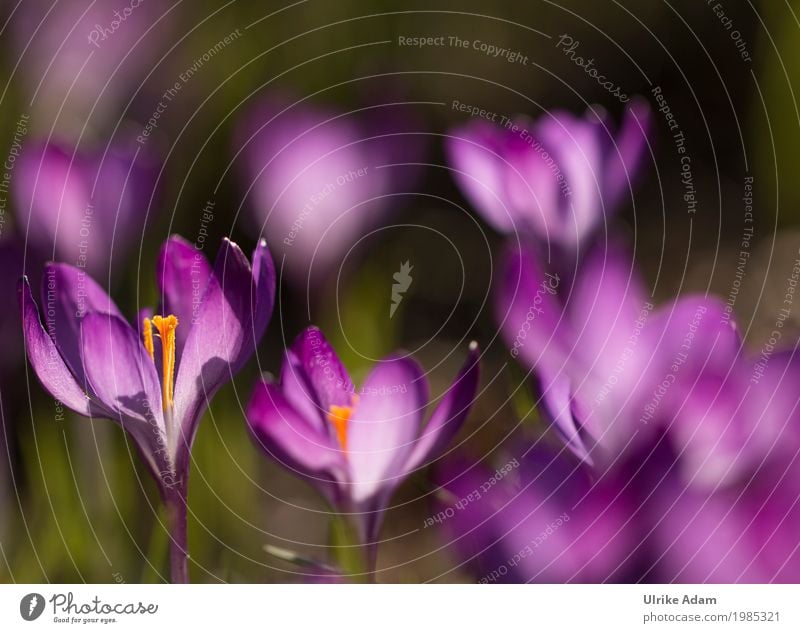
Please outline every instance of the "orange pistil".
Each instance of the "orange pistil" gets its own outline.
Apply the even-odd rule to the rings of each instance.
[[[154,348],[152,326],[156,329],[161,340],[162,356],[162,405],[165,412],[173,407],[174,385],[174,374],[176,358],[176,344],[175,331],[178,325],[178,319],[173,315],[166,316],[154,315],[152,319],[144,318],[143,323],[143,332],[144,346],[150,356],[154,361]]]
[[[354,394],[352,397],[352,406],[347,406],[331,405],[330,410],[327,415],[328,420],[334,427],[338,441],[344,451],[347,451],[347,437],[348,425],[358,399]]]

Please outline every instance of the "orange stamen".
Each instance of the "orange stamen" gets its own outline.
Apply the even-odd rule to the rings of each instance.
[[[352,406],[347,406],[331,405],[330,410],[327,415],[328,420],[334,427],[338,441],[344,451],[347,451],[347,434],[349,422],[358,400],[357,396],[352,395]]]
[[[175,331],[178,325],[178,319],[173,315],[163,317],[155,314],[152,318],[152,323],[158,332],[161,341],[162,353],[162,404],[165,411],[172,408],[173,404],[174,388],[174,374],[176,358],[176,344]]]
[[[144,345],[152,361],[154,361],[154,346],[152,330],[152,326],[151,322],[149,318],[143,318],[143,339]]]

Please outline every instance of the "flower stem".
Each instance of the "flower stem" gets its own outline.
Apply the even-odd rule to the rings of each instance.
[[[170,558],[171,580],[172,584],[185,584],[189,582],[188,566],[187,507],[187,497],[184,490],[172,490],[168,495],[166,501],[167,518],[170,535]]]
[[[377,556],[377,542],[372,542],[364,545],[364,551],[366,568],[367,572],[366,581],[369,584],[377,584],[376,576]]]

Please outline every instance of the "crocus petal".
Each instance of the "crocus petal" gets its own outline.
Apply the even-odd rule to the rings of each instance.
[[[638,535],[630,518],[632,511],[630,495],[621,494],[616,482],[600,481],[575,463],[565,452],[557,454],[548,448],[517,446],[512,454],[525,456],[511,459],[492,472],[482,467],[448,460],[436,479],[449,494],[442,495],[437,517],[446,516],[442,523],[452,542],[475,571],[480,582],[507,583],[546,582],[550,583],[624,581],[628,572],[636,569]],[[479,501],[473,501],[476,489],[482,492]]]
[[[506,181],[506,171],[512,169],[506,161],[504,145],[506,140],[506,132],[486,122],[477,121],[453,131],[446,141],[446,149],[449,161],[453,168],[453,176],[462,191],[469,201],[488,223],[501,233],[512,233],[521,229],[515,210],[507,196]]]
[[[405,467],[419,433],[427,401],[427,385],[420,367],[413,361],[407,358],[390,357],[380,363],[370,372],[360,392],[358,401],[348,425],[348,457],[353,477],[351,495],[357,504],[364,503],[380,493],[393,490],[407,473]]]
[[[509,244],[501,260],[495,300],[497,321],[513,358],[519,357],[530,368],[547,366],[553,374],[561,371],[566,359],[568,349],[565,344],[574,339],[566,333],[571,329],[567,321],[562,321],[562,307],[556,293],[560,282],[558,273],[543,271],[536,257],[526,249]]]
[[[271,305],[272,301],[256,295],[269,292],[274,286],[256,285],[249,262],[237,245],[225,239],[216,260],[213,271],[185,344],[175,383],[175,415],[182,425],[186,446],[190,446],[199,416],[214,393],[237,372],[255,349],[254,341],[260,339],[263,332],[254,332],[254,309],[261,301],[265,305]],[[261,257],[269,256],[261,250]],[[266,320],[260,318],[263,327]]]
[[[573,397],[573,385],[565,374],[560,374],[550,380],[545,373],[541,378],[542,404],[545,412],[552,422],[553,429],[561,438],[567,447],[580,459],[592,465],[593,461],[589,454],[593,444],[602,435],[595,425],[591,427],[593,433],[588,431],[587,426],[591,420],[590,412],[580,410],[579,405]]]
[[[660,553],[657,561],[659,582],[708,583],[794,583],[798,581],[800,550],[797,546],[797,533],[800,522],[796,467],[789,471],[765,469],[744,488],[722,489],[711,493],[682,485],[675,477],[668,478],[648,496],[647,509],[652,526],[653,548]]]
[[[313,325],[303,331],[295,340],[286,355],[291,364],[285,369],[298,372],[298,376],[287,379],[288,390],[287,395],[297,407],[304,408],[300,401],[312,396],[322,412],[326,415],[332,405],[343,406],[352,406],[353,394],[353,383],[335,351],[319,329]],[[304,384],[311,388],[312,392],[301,393]]]
[[[162,166],[160,159],[148,150],[142,151],[140,146],[132,150],[132,139],[127,139],[123,136],[120,141],[109,147],[107,152],[92,157],[87,176],[92,184],[96,182],[92,202],[97,211],[94,218],[97,223],[92,248],[95,252],[90,270],[96,276],[105,274],[107,264],[115,263],[114,273],[123,266],[128,253],[139,246],[139,237],[145,235],[148,221],[158,207],[158,184]]]
[[[309,479],[312,484],[321,489],[324,495],[333,502],[335,495],[335,482],[346,481],[346,462],[341,447],[335,444],[328,434],[321,432],[292,407],[276,385],[261,380],[257,384],[247,409],[247,420],[251,430],[263,449],[281,463]]]
[[[752,450],[760,439],[758,435],[753,435],[757,422],[747,414],[746,399],[749,395],[746,386],[748,379],[733,368],[728,376],[716,376],[710,371],[682,388],[674,388],[667,393],[664,404],[665,423],[675,448],[679,453],[679,466],[685,480],[695,486],[709,489],[736,480],[740,475],[758,465],[762,457],[759,451]]]
[[[23,278],[18,284],[18,292],[25,343],[29,361],[41,383],[55,398],[71,409],[84,416],[92,416],[93,412],[89,398],[78,383],[61,356],[53,341],[42,325],[37,307],[33,298],[27,278]]]
[[[80,320],[87,312],[102,312],[122,317],[121,313],[106,291],[89,276],[85,271],[70,265],[58,263],[48,263],[45,268],[41,291],[43,305],[47,306],[48,327],[62,356],[79,381],[84,383],[80,349]]]
[[[15,188],[16,201],[26,233],[37,250],[48,256],[54,252],[57,259],[73,262],[80,261],[83,269],[98,277],[107,275],[112,258],[119,260],[135,242],[130,237],[143,234],[148,207],[155,185],[158,169],[147,152],[133,151],[128,142],[119,140],[94,153],[85,153],[53,143],[31,145],[23,151],[19,162],[20,186]]]
[[[749,387],[747,402],[751,407],[748,415],[763,446],[763,451],[774,455],[783,454],[787,460],[793,460],[800,451],[800,396],[796,387],[800,382],[800,350],[787,350],[773,353],[766,363],[761,355],[747,361],[743,361],[740,371],[748,377]]]
[[[126,321],[114,316],[100,313],[87,313],[81,324],[82,358],[88,381],[93,393],[107,409],[127,418],[139,420],[143,423],[150,423],[165,434],[162,411],[161,386],[155,368],[137,334]]]
[[[586,370],[582,375],[573,377],[588,400],[594,402],[602,395],[603,400],[613,397],[619,400],[627,399],[640,377],[640,369],[649,359],[649,352],[639,340],[653,307],[646,293],[632,257],[616,244],[606,248],[595,248],[582,265],[582,270],[577,278],[567,308],[576,333],[571,353],[580,357]],[[595,381],[587,377],[588,371],[597,376]],[[614,385],[608,384],[613,375]]]
[[[728,317],[725,304],[717,298],[700,295],[686,295],[660,308],[652,320],[652,327],[647,328],[648,343],[658,350],[669,365],[681,359],[680,374],[696,374],[701,371],[714,371],[724,375],[736,360],[742,350],[742,342],[734,323]]]
[[[276,275],[274,262],[265,240],[260,239],[253,254],[252,263],[252,273],[255,284],[254,288],[255,296],[252,301],[255,306],[252,327],[250,331],[253,349],[255,349],[264,333],[269,322],[273,311],[276,291]]]
[[[324,409],[318,400],[316,390],[309,382],[306,374],[297,357],[291,350],[286,350],[282,364],[280,377],[281,389],[286,399],[301,416],[319,432],[332,437],[333,433],[326,419],[329,410]]]
[[[652,112],[644,99],[636,99],[626,109],[623,121],[614,144],[609,147],[604,179],[606,207],[612,209],[616,207],[622,197],[629,193],[631,186],[639,171],[648,148],[647,136],[652,125]]]
[[[505,186],[510,204],[518,218],[517,231],[529,229],[544,241],[560,241],[562,232],[569,229],[570,218],[565,217],[564,210],[568,204],[569,190],[561,172],[553,169],[553,157],[529,131],[535,127],[528,118],[519,118],[516,123],[521,131],[517,133],[506,132],[507,137],[503,155],[508,162],[505,173]]]
[[[54,143],[35,143],[27,146],[20,156],[18,166],[19,180],[14,190],[21,223],[30,238],[42,253],[56,253],[58,257],[74,261],[79,257],[80,229],[91,197],[90,184],[84,177],[84,166],[78,157]]]
[[[174,481],[172,477],[174,469],[173,448],[170,443],[162,411],[161,388],[155,368],[137,334],[126,321],[112,315],[99,313],[88,313],[81,322],[82,356],[87,378],[93,394],[110,413],[109,417],[120,424],[135,441],[158,482],[162,484]]]
[[[561,215],[551,213],[550,231],[558,242],[569,244],[577,243],[581,239],[602,220],[604,214],[611,213],[613,209],[604,209],[601,200],[603,181],[603,168],[600,137],[602,128],[598,119],[579,119],[563,112],[557,112],[541,120],[533,135],[555,154],[555,162],[563,173],[571,194],[563,200]]]
[[[239,129],[237,145],[241,148],[245,178],[252,200],[253,217],[251,223],[259,235],[265,235],[274,248],[282,248],[284,272],[305,284],[310,276],[313,281],[339,264],[344,253],[371,227],[382,220],[396,186],[393,170],[373,169],[373,165],[390,162],[383,139],[366,140],[368,133],[362,124],[347,116],[270,96],[255,105]],[[302,223],[302,230],[297,230],[298,223]],[[350,176],[361,173],[355,180]]]
[[[177,357],[179,358],[207,285],[211,272],[211,267],[204,255],[186,240],[174,234],[162,245],[157,265],[157,280],[162,296],[162,314],[174,314],[178,319],[179,326],[176,330]]]
[[[471,343],[468,357],[456,378],[436,408],[413,448],[406,466],[406,471],[411,472],[429,460],[437,458],[460,429],[473,403],[477,391],[479,376],[479,349],[477,343]]]
[[[80,0],[67,3],[26,2],[16,7],[3,34],[15,59],[25,58],[26,76],[19,78],[25,94],[38,95],[31,107],[31,119],[39,122],[38,130],[52,134],[75,132],[75,125],[87,126],[80,140],[103,130],[114,131],[120,115],[130,103],[133,92],[139,87],[144,91],[150,73],[161,57],[163,42],[174,41],[173,28],[180,19],[171,8],[160,3],[138,2],[88,1]]]

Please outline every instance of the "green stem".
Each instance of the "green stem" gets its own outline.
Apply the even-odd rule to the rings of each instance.
[[[170,535],[170,560],[171,580],[172,584],[185,584],[189,582],[188,565],[187,507],[187,497],[184,491],[176,489],[169,492],[166,501],[167,518]]]

